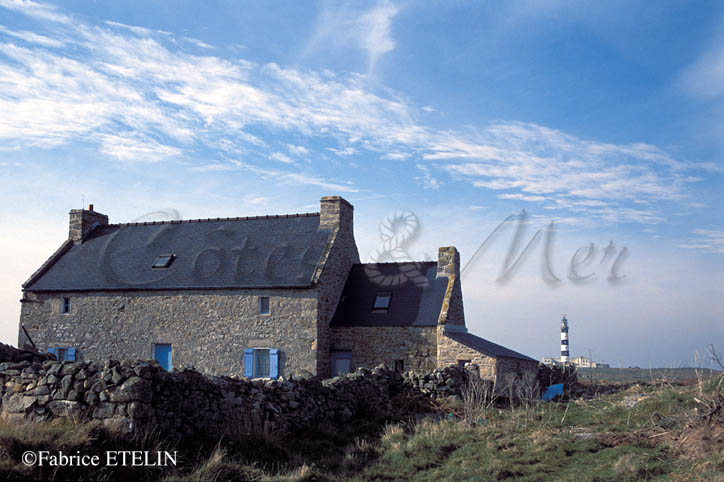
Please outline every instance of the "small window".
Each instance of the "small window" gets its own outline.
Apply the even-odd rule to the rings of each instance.
[[[378,292],[376,296],[374,304],[372,310],[374,312],[386,312],[389,308],[391,297],[391,292]]]
[[[65,296],[62,300],[61,312],[64,314],[68,314],[70,313],[71,305],[70,298],[66,297]]]
[[[460,369],[464,369],[466,364],[470,363],[471,361],[472,360],[458,359],[457,362],[457,364]]]
[[[351,371],[351,351],[331,351],[332,371],[332,376],[343,375]]]
[[[171,344],[159,343],[155,343],[153,349],[154,353],[153,353],[155,361],[158,361],[162,368],[167,371],[171,371],[173,366],[172,362],[172,358],[173,350]]]
[[[269,314],[270,312],[270,301],[269,297],[265,296],[261,296],[263,297],[259,297],[259,314]]]
[[[151,268],[158,269],[165,268],[169,267],[175,257],[173,254],[169,254],[165,255],[160,255],[155,262]]]
[[[398,373],[403,373],[404,371],[404,360],[395,360],[394,364],[395,370]]]

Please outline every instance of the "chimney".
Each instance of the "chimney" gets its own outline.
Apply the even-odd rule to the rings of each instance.
[[[333,229],[339,226],[341,231],[353,232],[353,215],[354,207],[347,201],[339,196],[326,196],[321,198],[320,205],[320,228],[325,229]]]
[[[440,247],[438,251],[437,276],[438,278],[442,276],[448,277],[451,275],[455,275],[456,280],[460,278],[460,256],[458,250],[453,246],[448,247]]]
[[[96,227],[109,224],[108,216],[94,211],[94,204],[89,204],[88,209],[73,209],[70,211],[69,234],[69,240],[80,243],[84,240],[90,231]]]

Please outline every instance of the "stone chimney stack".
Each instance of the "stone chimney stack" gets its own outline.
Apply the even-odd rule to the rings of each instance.
[[[94,211],[94,204],[89,204],[88,209],[73,209],[70,211],[69,234],[69,240],[80,244],[86,237],[91,230],[98,226],[109,225],[109,220],[108,216]]]
[[[449,246],[447,247],[440,247],[438,251],[437,276],[438,278],[442,276],[449,277],[454,274],[456,280],[460,278],[460,254],[454,246]]]
[[[341,232],[353,233],[353,217],[354,207],[347,201],[339,196],[326,196],[321,198],[320,205],[320,228],[325,229],[333,229],[339,225]]]

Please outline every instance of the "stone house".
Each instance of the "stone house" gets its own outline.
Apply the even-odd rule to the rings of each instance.
[[[203,372],[220,375],[274,378],[304,371],[323,377],[384,363],[398,370],[425,370],[469,362],[477,363],[486,377],[537,370],[537,361],[476,336],[466,331],[460,280],[459,255],[454,247],[439,248],[438,262],[361,264],[353,233],[353,206],[339,196],[322,197],[319,213],[118,224],[109,224],[109,219],[92,208],[70,210],[69,238],[23,285],[18,346],[30,343],[65,360],[154,359],[167,369],[181,365],[192,365]]]

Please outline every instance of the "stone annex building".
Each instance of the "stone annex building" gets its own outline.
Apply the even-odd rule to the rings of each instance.
[[[319,213],[118,224],[109,224],[108,217],[92,209],[71,209],[69,239],[24,283],[18,346],[33,342],[38,349],[54,353],[59,359],[80,360],[154,358],[166,369],[184,364],[210,374],[264,378],[284,377],[303,371],[324,377],[384,363],[398,370],[425,370],[469,362],[477,363],[485,377],[536,370],[538,361],[469,333],[465,326],[458,251],[453,247],[440,247],[437,262],[361,264],[353,233],[353,206],[339,196],[322,197]]]

